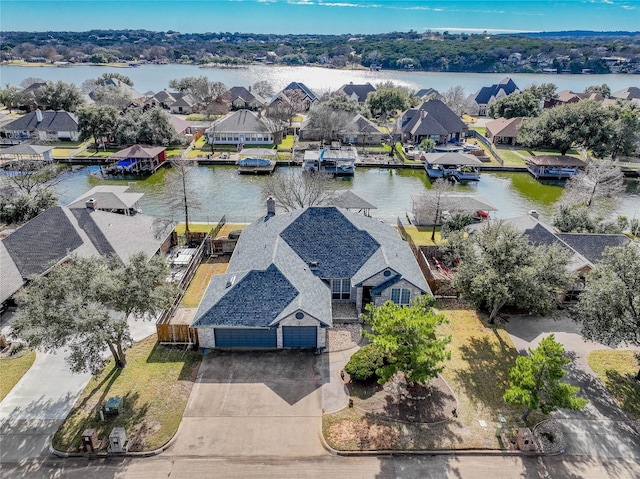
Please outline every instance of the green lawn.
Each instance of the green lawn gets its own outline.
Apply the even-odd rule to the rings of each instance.
[[[213,275],[224,274],[228,266],[228,256],[226,262],[202,263],[198,268],[186,291],[182,301],[181,306],[187,308],[197,308]]]
[[[283,138],[283,139],[279,145],[278,144],[278,149],[287,150],[289,150],[293,148],[295,136],[293,135],[288,135]]]
[[[77,452],[81,443],[81,433],[88,428],[97,428],[98,437],[105,441],[113,427],[124,427],[128,438],[130,451],[152,451],[165,444],[176,432],[179,425],[196,377],[202,354],[198,352],[166,347],[158,345],[156,335],[153,335],[135,344],[127,353],[128,365],[122,369],[116,369],[112,362],[97,376],[91,380],[54,436],[52,445],[60,451]],[[99,412],[109,397],[124,397],[124,412],[116,416],[107,416],[106,422],[101,422]]]
[[[640,381],[635,380],[635,375],[637,374],[639,366],[634,355],[634,351],[628,350],[597,350],[591,352],[588,356],[588,362],[590,367],[595,371],[599,378],[619,405],[631,419],[638,421],[640,418]]]
[[[482,136],[486,136],[486,127],[484,126],[470,126],[469,129],[472,130],[476,131],[482,135]]]
[[[357,409],[346,408],[336,413],[323,415],[323,433],[329,444],[336,448],[352,450],[383,448],[403,450],[429,450],[478,448],[500,449],[506,446],[495,437],[495,428],[501,414],[505,418],[504,431],[511,431],[524,425],[520,419],[523,409],[506,405],[502,397],[508,383],[508,371],[518,354],[508,334],[499,326],[487,325],[485,317],[479,315],[466,304],[459,301],[438,301],[436,308],[447,317],[450,323],[440,326],[438,333],[451,336],[451,359],[445,363],[445,368],[442,374],[458,401],[457,417],[437,425],[401,424],[382,420],[368,415]],[[532,413],[529,419],[535,423],[542,418],[542,414]],[[479,421],[484,421],[487,426],[483,427]]]
[[[437,226],[435,234],[435,243],[431,238],[433,227],[431,226],[426,226],[404,225],[406,231],[412,239],[417,246],[427,246],[436,245],[442,243],[442,239],[440,231],[441,227]]]
[[[525,160],[517,154],[512,150],[504,148],[497,148],[498,153],[503,160],[504,161],[504,165],[509,166],[525,166]]]
[[[32,351],[27,354],[14,358],[7,358],[0,360],[0,363],[2,372],[0,375],[0,401],[2,401],[24,375],[28,371],[35,361],[36,355],[36,351]]]
[[[190,223],[189,226],[190,232],[195,233],[206,233],[211,231],[218,223]],[[227,236],[229,232],[234,231],[232,230],[242,229],[247,226],[246,224],[226,223],[218,234],[218,236]],[[181,222],[176,226],[175,230],[178,236],[184,236],[185,232],[185,223]]]

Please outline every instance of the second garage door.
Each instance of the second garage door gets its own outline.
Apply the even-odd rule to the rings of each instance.
[[[217,348],[277,348],[277,329],[251,329],[229,328],[215,328],[215,343]]]
[[[317,348],[317,327],[313,326],[285,326],[282,328],[283,332],[283,347],[288,348]]]

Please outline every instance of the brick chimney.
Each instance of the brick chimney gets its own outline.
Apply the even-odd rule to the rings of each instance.
[[[97,202],[95,198],[89,198],[85,203],[87,209],[92,210],[96,210],[97,208]]]

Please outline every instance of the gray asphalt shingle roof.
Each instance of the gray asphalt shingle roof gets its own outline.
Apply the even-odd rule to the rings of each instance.
[[[78,131],[78,122],[76,116],[66,111],[57,111],[47,110],[41,112],[43,120],[39,122],[37,118],[37,112],[35,111],[28,113],[21,117],[5,125],[2,129],[6,131]]]
[[[502,89],[506,95],[514,93],[518,88],[514,82],[510,78],[506,77],[499,83],[493,85],[489,87],[482,87],[476,95],[474,99],[478,104],[488,104],[492,97],[496,97]]]
[[[400,120],[400,127],[403,132],[408,132],[418,136],[435,135],[447,135],[464,131],[467,127],[457,115],[445,104],[440,100],[434,99],[425,102],[417,108],[407,110],[402,116]]]
[[[243,109],[232,113],[214,123],[210,130],[219,133],[251,133],[249,132],[264,133],[269,131],[269,130],[262,120],[257,114],[251,111]]]
[[[307,209],[281,233],[281,236],[297,254],[301,258],[308,264],[318,264],[310,269],[317,276],[321,278],[351,278],[380,246],[366,231],[357,228],[337,209],[332,207]]]
[[[228,286],[226,294],[213,304],[209,305],[207,300],[203,299],[203,314],[198,316],[192,326],[201,326],[213,324],[220,326],[269,327],[285,307],[294,300],[299,293],[296,289],[275,265],[271,264],[265,271],[249,271],[242,279],[235,278],[234,284]],[[224,287],[234,280],[234,275],[226,274]]]
[[[629,239],[624,235],[620,234],[585,234],[563,233],[558,233],[557,236],[592,263],[595,264],[602,261],[606,248],[611,247],[617,247],[625,245],[629,243]]]

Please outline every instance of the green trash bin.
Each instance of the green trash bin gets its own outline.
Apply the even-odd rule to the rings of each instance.
[[[113,397],[108,399],[105,405],[105,415],[117,415],[122,412],[123,404],[123,397]]]

